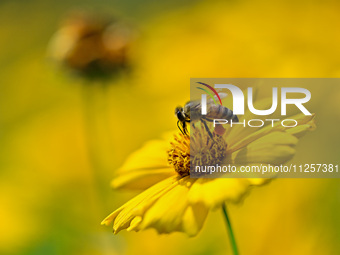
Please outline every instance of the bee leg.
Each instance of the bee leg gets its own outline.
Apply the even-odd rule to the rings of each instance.
[[[190,123],[192,121],[188,120],[185,120],[184,124],[185,124],[186,130],[187,132],[187,124],[186,123]],[[195,128],[194,125],[193,127]],[[190,125],[191,124],[189,124],[189,125]]]
[[[182,129],[180,128],[179,121],[180,123],[179,119],[177,122],[177,126],[179,130],[180,130],[183,135],[184,135],[184,133]]]
[[[204,119],[209,122],[213,122],[213,120],[206,118]]]
[[[183,128],[184,134],[188,136],[188,133],[186,121],[184,121],[183,124]]]
[[[209,129],[209,128],[206,123],[202,118],[201,121],[203,124],[205,128],[208,133],[208,134],[213,141],[214,141],[213,135],[212,134],[210,130]]]

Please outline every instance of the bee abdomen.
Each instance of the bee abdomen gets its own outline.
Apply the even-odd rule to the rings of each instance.
[[[233,114],[232,110],[229,109],[225,107],[222,108],[224,108],[223,111],[223,115],[220,117],[226,118],[224,119],[231,120],[233,118]]]
[[[212,105],[209,109],[207,116],[210,119],[224,119],[231,120],[234,122],[238,122],[238,117],[232,113],[234,112],[233,111],[226,107],[219,105]]]

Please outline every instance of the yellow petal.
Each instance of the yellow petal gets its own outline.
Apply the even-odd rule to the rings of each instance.
[[[114,188],[134,189],[139,190],[143,190],[167,178],[176,174],[173,168],[169,167],[164,168],[158,168],[152,169],[154,168],[144,169],[135,169],[119,175],[111,181],[111,186]]]
[[[147,143],[140,149],[135,152],[129,156],[125,163],[121,168],[117,170],[116,176],[110,184],[115,188],[143,189],[145,189],[149,187],[158,182],[176,174],[174,170],[169,167],[167,160],[167,151],[169,148],[169,143],[168,139],[164,140],[154,140]]]
[[[230,142],[229,146],[228,147],[227,152],[230,153],[240,149],[240,148],[244,147],[253,141],[272,132],[277,131],[282,131],[296,129],[303,131],[300,127],[307,123],[311,123],[309,125],[314,121],[315,114],[307,116],[303,114],[299,114],[291,117],[289,118],[298,121],[298,126],[291,128],[293,127],[286,127],[282,126],[280,122],[274,122],[273,128],[271,122],[268,122],[271,124],[261,128],[247,136],[234,143]],[[244,128],[253,129],[250,127],[242,127]],[[294,133],[294,131],[290,131],[290,133]],[[295,132],[299,132],[301,131],[297,131]]]
[[[108,216],[102,222],[103,225],[108,225],[113,221],[113,227],[114,233],[118,233],[120,230],[125,229],[130,227],[131,222],[134,218],[143,214],[145,210],[146,210],[158,199],[164,194],[173,188],[178,184],[179,176],[174,176],[176,177],[171,177],[156,184],[130,200]],[[136,224],[136,221],[133,222]]]
[[[141,229],[154,228],[160,233],[168,233],[176,231],[186,232],[190,236],[196,235],[201,228],[208,213],[208,208],[200,204],[190,205],[187,198],[191,186],[197,180],[186,177],[179,181],[179,184],[160,198],[145,214],[142,222],[140,226]]]
[[[209,208],[215,208],[219,206],[225,202],[236,202],[240,200],[246,193],[249,187],[250,183],[248,179],[244,178],[225,178],[209,179],[205,179],[201,178],[195,182],[190,190],[189,195],[189,202],[193,204],[198,204],[202,203]]]
[[[248,110],[247,109],[244,116],[238,116],[241,123],[244,120],[248,121],[251,119],[259,119],[264,121],[264,126],[265,127],[249,127],[246,122],[246,127],[240,124],[236,124],[235,126],[229,128],[230,131],[227,134],[228,145],[232,146],[237,143],[241,140],[257,131],[262,129],[269,125],[271,127],[271,121],[265,121],[267,119],[282,119],[280,111],[275,111],[273,114],[264,116],[255,115]],[[304,124],[314,118],[314,114],[306,116],[301,113],[297,113],[299,108],[295,108],[291,110],[291,114],[284,119],[295,119],[298,121],[299,125]],[[269,109],[272,104],[272,98],[265,98],[255,102],[253,106],[257,109]],[[277,125],[281,124],[273,122]]]
[[[258,139],[251,143],[247,146],[231,154],[232,163],[237,164],[262,163],[281,164],[289,160],[294,156],[295,152],[295,148],[294,148],[298,141],[298,139],[294,136],[285,132],[273,132]]]
[[[286,131],[288,133],[293,135],[298,138],[302,137],[304,135],[309,131],[313,131],[315,129],[315,125],[314,121],[310,121],[312,122],[308,122],[308,124],[306,124],[292,128]]]
[[[190,236],[194,236],[198,234],[198,233],[201,229],[206,218],[208,213],[208,207],[201,203],[195,203],[197,204],[192,204],[188,206],[184,214],[182,221],[182,231],[186,233]]]
[[[247,126],[247,122],[245,127],[241,124],[236,124],[231,127],[230,126],[230,131],[227,135],[227,140],[229,145],[231,146],[241,140],[260,129],[262,128],[260,127],[251,127]],[[244,116],[238,116],[240,122],[243,122],[243,120],[248,121],[251,119],[260,119],[262,120],[271,118],[273,119],[277,119],[280,117],[279,113],[275,113],[269,116],[259,116],[255,115],[248,110],[247,110]],[[272,103],[272,99],[270,98],[265,98],[267,99],[263,99],[256,102],[254,107],[258,109],[268,109],[270,108]],[[270,122],[266,123],[270,125]]]

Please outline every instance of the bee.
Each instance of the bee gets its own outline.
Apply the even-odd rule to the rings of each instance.
[[[190,122],[195,129],[194,122],[201,121],[205,127],[210,137],[213,139],[213,136],[208,127],[206,121],[211,122],[215,119],[222,119],[231,120],[234,122],[239,122],[237,115],[234,115],[232,110],[228,108],[221,105],[215,105],[212,99],[207,102],[207,115],[201,115],[201,108],[202,108],[200,100],[190,101],[185,104],[184,108],[180,106],[176,107],[175,112],[175,116],[178,118],[177,125],[182,134],[188,135],[188,131],[187,126]],[[220,98],[224,98],[227,94],[223,93],[219,93]]]

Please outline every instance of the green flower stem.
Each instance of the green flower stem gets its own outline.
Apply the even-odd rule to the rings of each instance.
[[[227,210],[225,204],[223,204],[222,207],[223,212],[226,222],[227,227],[230,240],[231,245],[233,252],[234,255],[239,255],[236,242],[235,237],[233,233],[233,232],[230,220],[228,216]]]
[[[85,133],[85,137],[87,145],[87,150],[89,162],[92,172],[93,170],[93,175],[99,171],[102,169],[101,163],[100,148],[98,148],[99,144],[98,131],[98,124],[97,126],[99,110],[97,106],[98,96],[98,89],[95,84],[86,83],[82,85],[83,95],[83,114]],[[94,178],[94,181],[97,182],[100,180]],[[93,177],[99,177],[97,176],[91,176]]]

